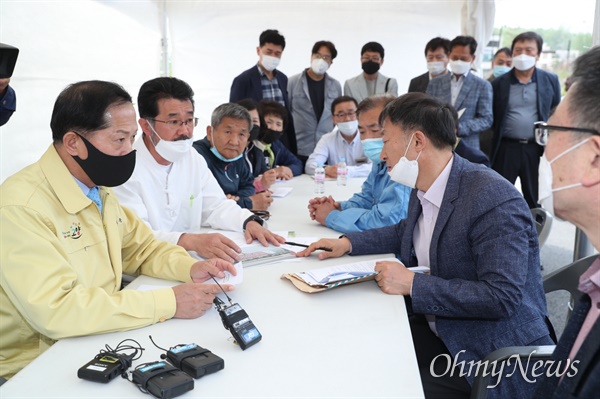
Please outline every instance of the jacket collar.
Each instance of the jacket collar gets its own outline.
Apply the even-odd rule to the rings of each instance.
[[[40,160],[40,166],[54,192],[66,211],[71,214],[76,214],[91,204],[92,202],[83,192],[66,166],[60,157],[53,144],[51,144]]]

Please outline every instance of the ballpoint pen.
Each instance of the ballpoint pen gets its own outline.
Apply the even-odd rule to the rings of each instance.
[[[309,245],[286,241],[285,244],[307,248],[309,247]],[[332,252],[332,248],[318,247],[317,250],[320,250],[328,252]]]

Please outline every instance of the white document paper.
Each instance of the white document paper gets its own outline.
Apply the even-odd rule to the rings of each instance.
[[[277,198],[282,198],[288,195],[293,189],[292,187],[277,187],[271,186],[270,190],[272,194],[271,195],[272,197]]]
[[[334,266],[325,268],[311,270],[309,271],[296,273],[296,275],[310,285],[321,285],[353,278],[366,276],[370,274],[376,273],[374,269],[377,262],[384,261],[390,261],[400,263],[396,258],[386,258],[388,259],[383,259],[359,262]]]

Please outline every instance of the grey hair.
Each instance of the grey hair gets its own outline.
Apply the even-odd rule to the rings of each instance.
[[[359,117],[361,113],[371,110],[378,107],[385,108],[386,105],[393,101],[397,97],[391,94],[381,94],[379,95],[373,95],[366,98],[361,101],[357,108],[357,117]]]
[[[575,66],[572,77],[573,83],[569,91],[569,95],[570,99],[568,108],[575,126],[582,128],[594,129],[600,133],[600,114],[599,110],[600,88],[600,46],[595,46],[579,57],[575,62]]]
[[[246,120],[248,124],[248,131],[252,125],[252,120],[250,115],[248,111],[243,107],[237,104],[233,103],[226,103],[218,106],[213,112],[211,118],[211,125],[215,130],[221,123],[224,117],[229,117],[235,119],[242,120]]]

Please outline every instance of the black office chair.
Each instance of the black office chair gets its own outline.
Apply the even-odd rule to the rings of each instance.
[[[536,229],[540,248],[544,245],[549,235],[551,228],[553,220],[552,216],[549,212],[542,208],[532,208],[531,211],[532,217],[535,224]]]
[[[476,376],[471,393],[471,399],[483,399],[487,398],[487,386],[490,385],[491,373],[494,364],[503,362],[516,355],[526,361],[528,357],[533,361],[549,359],[554,351],[555,345],[548,346],[518,346],[502,348],[490,353],[483,361],[484,367],[482,373]],[[567,290],[571,295],[568,305],[568,310],[567,322],[572,312],[575,300],[578,299],[581,294],[578,288],[579,282],[579,278],[600,255],[596,254],[578,260],[555,271],[546,276],[543,281],[544,289],[545,293],[561,290]]]

